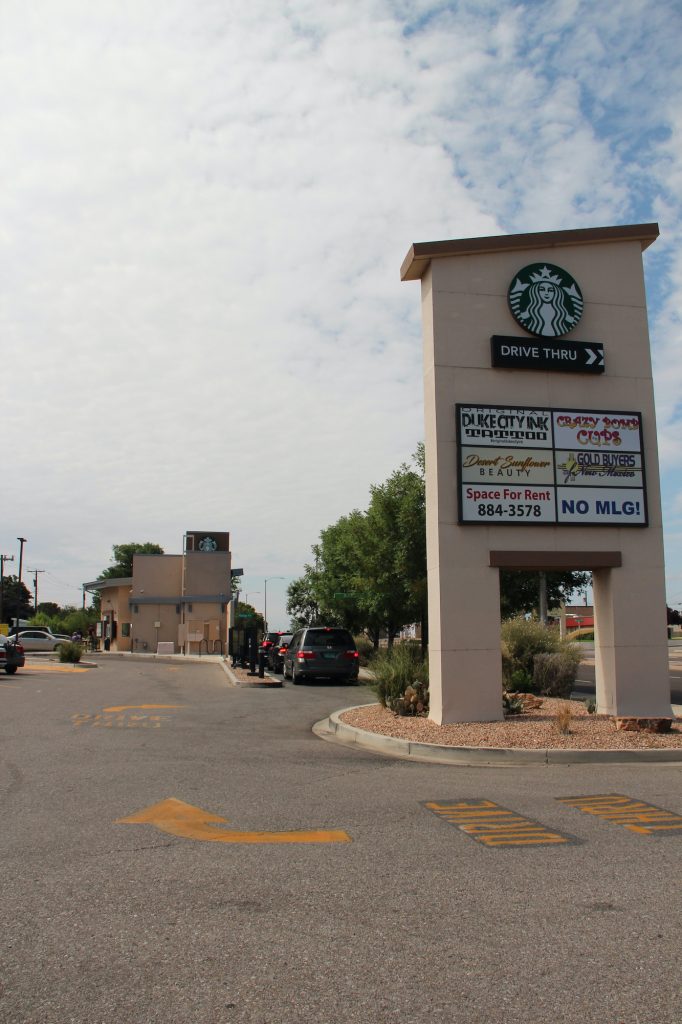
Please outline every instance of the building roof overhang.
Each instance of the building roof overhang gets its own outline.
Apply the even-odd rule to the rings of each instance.
[[[130,587],[134,581],[132,577],[120,578],[109,578],[97,580],[83,584],[83,588],[88,592],[98,591],[109,588],[114,588],[126,586]]]
[[[401,267],[401,280],[419,280],[427,270],[432,260],[446,257],[531,249],[635,241],[641,245],[642,251],[654,242],[659,234],[658,223],[633,224],[554,231],[412,243]]]

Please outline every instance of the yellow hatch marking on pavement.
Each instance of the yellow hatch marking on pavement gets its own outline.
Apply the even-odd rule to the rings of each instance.
[[[541,824],[507,809],[489,800],[478,799],[453,802],[424,802],[423,806],[477,841],[489,847],[510,846],[564,845],[577,842],[574,838],[547,828]]]
[[[175,798],[169,798],[152,806],[118,820],[114,823],[151,824],[161,831],[178,837],[201,841],[246,844],[325,843],[352,842],[347,833],[340,830],[310,830],[271,832],[244,832],[213,827],[228,824],[228,819],[188,804]]]
[[[589,796],[556,798],[561,802],[574,807],[581,811],[607,820],[623,826],[634,833],[650,835],[655,834],[670,834],[676,832],[682,833],[682,816],[657,807],[645,802],[636,800],[620,794],[603,794]]]
[[[152,709],[171,709],[184,707],[184,705],[158,704],[141,704],[139,705],[125,705],[106,707],[101,710],[106,713],[113,713],[139,709],[141,710]]]
[[[74,714],[70,717],[75,727],[88,726],[106,728],[160,728],[162,721],[170,716],[140,714],[139,715],[120,713],[122,714]]]

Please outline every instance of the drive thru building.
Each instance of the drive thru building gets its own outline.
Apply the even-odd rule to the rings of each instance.
[[[228,532],[191,531],[184,534],[182,554],[134,554],[132,577],[97,580],[83,585],[89,593],[100,593],[101,605],[101,644],[113,651],[140,652],[222,653],[226,652],[231,606],[231,556]]]

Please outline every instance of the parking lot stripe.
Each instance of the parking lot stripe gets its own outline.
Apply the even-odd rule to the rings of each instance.
[[[635,833],[649,835],[682,833],[682,816],[639,800],[620,794],[599,794],[586,796],[557,798],[558,801],[581,811],[622,826]]]
[[[540,823],[521,815],[487,799],[478,799],[448,802],[428,801],[421,805],[486,847],[498,847],[553,845],[564,845],[578,842],[574,837],[549,829]]]

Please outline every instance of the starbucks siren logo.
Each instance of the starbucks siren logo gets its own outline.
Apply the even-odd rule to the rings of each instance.
[[[213,552],[217,550],[218,545],[216,541],[209,536],[208,536],[201,540],[198,546],[200,551],[209,552]]]
[[[568,333],[577,325],[581,317],[584,303],[581,291],[574,279],[563,269],[552,264],[538,263],[526,266],[518,272],[509,288],[508,295],[509,306],[515,319],[529,333],[544,337],[559,337]]]

